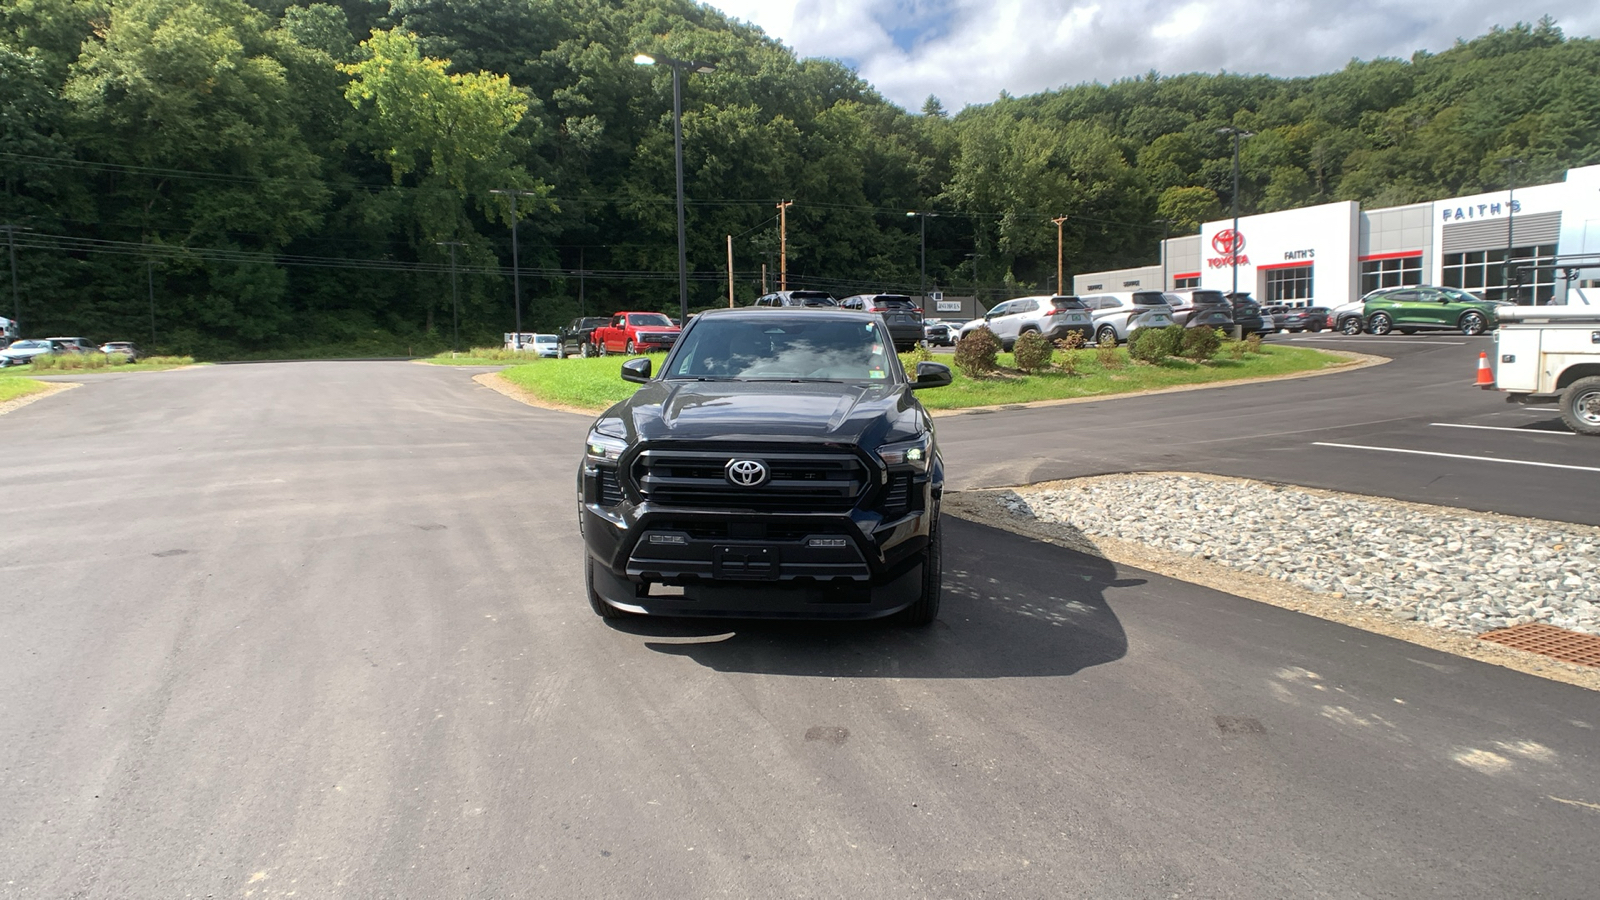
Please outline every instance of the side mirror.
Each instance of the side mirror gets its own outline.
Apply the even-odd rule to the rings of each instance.
[[[637,358],[624,361],[621,370],[621,378],[625,381],[636,383],[646,383],[651,379],[652,371],[652,361],[648,358]]]
[[[915,374],[915,379],[911,385],[912,390],[947,386],[953,382],[952,373],[948,366],[939,363],[929,362],[919,362],[916,367]]]

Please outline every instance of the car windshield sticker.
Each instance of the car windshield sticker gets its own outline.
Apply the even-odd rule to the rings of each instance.
[[[869,372],[869,377],[872,379],[882,379],[886,378],[886,372],[880,369],[874,369]]]

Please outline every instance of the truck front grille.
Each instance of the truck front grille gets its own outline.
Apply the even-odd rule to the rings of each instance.
[[[699,508],[802,511],[840,511],[854,508],[868,484],[868,471],[862,462],[849,453],[741,452],[648,449],[640,454],[632,466],[631,477],[646,501],[666,505]],[[750,488],[730,483],[725,474],[729,462],[736,460],[760,460],[770,473],[765,483]]]

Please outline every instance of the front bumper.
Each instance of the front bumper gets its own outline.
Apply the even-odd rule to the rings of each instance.
[[[636,613],[677,616],[770,617],[822,619],[869,619],[891,615],[914,603],[920,595],[922,554],[927,547],[933,504],[930,479],[913,480],[907,506],[886,512],[860,507],[835,512],[781,512],[673,507],[605,492],[596,466],[586,461],[580,474],[579,517],[597,595],[614,607]]]

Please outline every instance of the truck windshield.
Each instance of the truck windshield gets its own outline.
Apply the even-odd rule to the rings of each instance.
[[[892,344],[877,322],[763,316],[758,319],[708,319],[696,323],[676,351],[666,379],[706,379],[750,381],[853,381],[882,383],[898,380]]]
[[[628,316],[628,323],[633,326],[640,327],[672,327],[672,323],[664,314],[635,314]]]

